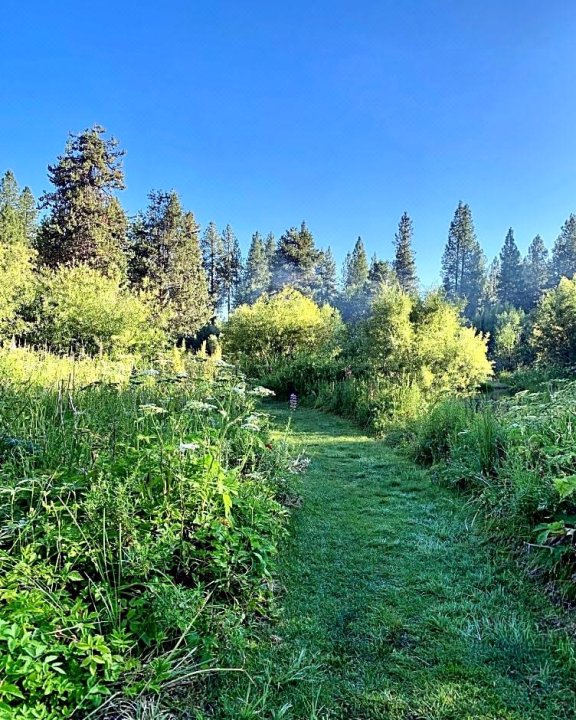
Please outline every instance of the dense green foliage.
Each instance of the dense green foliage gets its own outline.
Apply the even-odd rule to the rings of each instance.
[[[462,324],[457,307],[447,303],[437,292],[422,299],[405,292],[397,285],[382,284],[367,308],[365,318],[346,328],[341,325],[337,313],[328,306],[320,307],[297,291],[288,289],[271,297],[263,296],[252,306],[243,306],[237,309],[224,328],[224,348],[245,371],[283,396],[293,390],[327,409],[349,415],[362,423],[381,429],[392,421],[421,414],[429,403],[442,396],[470,392],[491,374],[492,368],[486,356],[486,339]]]
[[[576,385],[572,382],[560,380],[541,385],[538,392],[523,391],[507,399],[475,405],[458,401],[444,401],[415,426],[414,452],[417,459],[427,464],[435,464],[441,476],[447,481],[470,492],[497,533],[522,544],[523,554],[532,567],[561,582],[561,589],[572,597],[576,593],[573,577],[576,560],[573,541],[576,530],[576,456],[574,449],[573,409],[576,396]]]
[[[0,411],[3,503],[0,518],[0,716],[17,720],[59,720],[96,707],[117,690],[129,698],[182,686],[226,657],[242,654],[247,620],[268,611],[273,563],[286,514],[277,499],[285,466],[285,450],[271,446],[267,417],[254,407],[261,390],[253,390],[223,364],[189,363],[186,371],[178,370],[179,354],[161,370],[125,371],[118,384],[97,380],[82,387],[60,383],[54,387],[3,379]]]
[[[39,303],[33,340],[58,352],[82,352],[90,355],[106,353],[111,355],[132,352],[152,354],[166,343],[166,336],[157,317],[153,319],[152,296],[137,296],[122,288],[119,275],[107,277],[96,270],[84,265],[77,265],[72,267],[63,266],[54,272],[43,275],[39,282]]]
[[[543,297],[536,309],[534,316],[532,335],[532,344],[539,360],[545,364],[558,366],[571,367],[576,364],[576,279],[562,278],[556,289],[548,291]]]
[[[203,268],[198,226],[192,213],[183,211],[177,193],[152,192],[149,196],[149,205],[144,215],[137,218],[131,227],[131,243],[129,263],[129,278],[133,287],[139,290],[145,290],[153,294],[158,312],[165,312],[169,317],[172,337],[179,335],[194,335],[198,329],[207,323],[212,313],[212,308],[208,295],[207,279]]]
[[[226,351],[250,376],[261,376],[280,360],[306,356],[312,366],[319,357],[328,359],[336,354],[342,330],[342,325],[337,311],[327,305],[320,307],[297,290],[287,288],[270,297],[263,295],[252,306],[244,305],[236,310],[224,327],[224,340]]]
[[[48,210],[48,215],[43,219],[37,239],[37,246],[42,263],[52,268],[79,263],[85,263],[106,274],[126,268],[124,250],[126,243],[127,219],[113,191],[124,189],[124,176],[121,164],[123,153],[119,148],[116,140],[103,138],[104,129],[98,125],[78,135],[71,135],[63,155],[58,158],[58,162],[48,168],[49,178],[55,189],[43,195],[40,202],[42,207]]]

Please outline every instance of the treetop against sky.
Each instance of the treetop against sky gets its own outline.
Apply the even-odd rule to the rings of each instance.
[[[3,51],[0,90],[0,172],[11,167],[21,185],[30,185],[37,198],[48,186],[46,168],[62,151],[67,134],[101,122],[125,147],[126,190],[121,199],[129,214],[143,208],[150,189],[176,189],[204,227],[213,219],[221,229],[230,221],[245,251],[254,230],[281,232],[305,219],[320,246],[331,246],[339,264],[360,234],[368,254],[391,258],[399,216],[406,210],[414,222],[414,243],[420,276],[425,286],[438,280],[441,254],[456,205],[461,199],[472,208],[478,239],[490,257],[497,254],[511,225],[522,253],[537,233],[550,248],[564,220],[576,209],[576,180],[571,159],[576,152],[576,106],[573,38],[576,27],[576,6],[563,0],[521,0],[474,2],[439,0],[359,2],[331,0],[286,3],[217,1],[209,3],[165,2],[114,3],[103,0],[97,7],[64,1],[57,4],[4,2],[0,41]]]

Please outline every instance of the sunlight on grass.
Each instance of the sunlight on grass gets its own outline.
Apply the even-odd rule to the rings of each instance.
[[[282,556],[283,612],[278,624],[266,627],[247,662],[253,682],[250,703],[239,703],[242,681],[224,682],[220,687],[221,717],[345,720],[540,720],[575,716],[574,641],[562,630],[564,614],[538,593],[510,560],[489,545],[459,499],[431,482],[428,473],[415,467],[381,443],[358,433],[348,422],[312,411],[298,410],[291,418],[291,425],[301,449],[312,459],[309,471],[295,485],[304,502],[292,519],[292,535]],[[287,683],[285,675],[301,650],[314,660],[309,670]],[[270,407],[280,425],[290,414],[277,406]],[[254,703],[265,682],[266,709]]]

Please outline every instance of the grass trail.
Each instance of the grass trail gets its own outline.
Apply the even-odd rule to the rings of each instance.
[[[344,420],[302,408],[293,415],[293,430],[312,462],[299,490],[304,504],[294,514],[281,565],[283,615],[247,659],[252,685],[244,679],[220,689],[217,717],[228,718],[387,720],[562,720],[576,717],[576,650],[563,628],[566,619],[513,563],[505,551],[498,550],[474,523],[461,498],[431,482],[428,475]],[[282,410],[272,410],[281,423],[288,415]]]

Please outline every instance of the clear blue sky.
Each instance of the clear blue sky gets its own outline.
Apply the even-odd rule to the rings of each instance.
[[[230,221],[245,250],[253,230],[281,232],[305,218],[320,246],[331,245],[339,261],[361,234],[369,252],[390,258],[397,221],[405,209],[413,217],[419,274],[426,285],[436,282],[448,227],[459,199],[470,203],[479,238],[490,259],[498,250],[510,225],[522,251],[537,232],[550,247],[563,221],[576,207],[576,4],[567,0],[349,0],[229,1],[48,2],[3,0],[0,27],[0,172],[9,168],[38,195],[47,188],[46,166],[62,152],[68,131],[79,131],[97,122],[114,134],[127,151],[125,165],[127,188],[121,198],[129,214],[145,206],[149,189],[176,189],[204,227],[212,219],[221,227]]]

